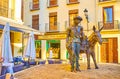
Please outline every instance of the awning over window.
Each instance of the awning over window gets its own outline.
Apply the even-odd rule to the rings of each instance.
[[[10,25],[10,30],[20,32],[24,32],[22,30],[15,28],[11,26]],[[4,25],[0,25],[0,29],[4,29]]]

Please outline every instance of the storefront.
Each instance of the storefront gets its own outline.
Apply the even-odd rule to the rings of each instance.
[[[9,23],[10,27],[10,40],[11,44],[12,52],[13,57],[19,56],[23,56],[24,51],[24,47],[26,46],[28,38],[28,34],[32,31],[35,33],[33,34],[40,35],[44,34],[42,33],[41,33],[37,30],[35,30],[29,27],[18,23],[13,20],[6,18],[0,17],[0,37],[1,37],[4,27],[6,24],[7,23]]]
[[[52,58],[53,59],[60,59],[60,40],[47,40],[47,49],[46,47],[47,55],[47,59]],[[50,50],[52,54],[52,55],[50,58]]]
[[[45,33],[44,36],[38,36],[38,40],[41,40],[41,59],[63,59],[63,60],[68,58],[68,54],[66,48],[66,33],[65,32],[59,33],[60,32],[57,32],[53,33]]]
[[[22,56],[22,51],[20,50],[22,47],[22,32],[21,34],[22,31],[18,29],[11,26],[10,27],[10,39],[12,51],[13,58],[15,56]],[[2,34],[2,33],[5,25],[1,24],[0,25],[0,39]]]

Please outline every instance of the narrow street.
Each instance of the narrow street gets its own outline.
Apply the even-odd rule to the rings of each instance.
[[[94,67],[92,64],[91,70],[87,70],[86,68],[86,64],[85,63],[81,63],[81,72],[76,72],[78,73],[72,72],[70,72],[70,65],[66,64],[59,64],[61,65],[56,64],[48,65],[50,64],[46,65],[38,65],[22,71],[15,73],[15,77],[18,79],[120,79],[120,65],[118,64],[99,64],[99,69],[94,69]]]

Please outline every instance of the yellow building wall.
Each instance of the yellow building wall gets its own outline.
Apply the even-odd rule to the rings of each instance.
[[[118,40],[118,47],[117,52],[118,50],[118,63],[120,63],[120,42],[119,44],[120,40],[120,34],[102,34],[102,38],[117,38]],[[97,62],[101,62],[101,55],[100,51],[101,53],[101,48],[99,44],[97,44],[96,47],[95,51],[97,52],[96,55]]]
[[[120,7],[119,9],[120,5],[120,0],[112,0],[108,1],[100,2],[97,0],[96,0],[97,2],[96,6],[97,5],[96,11],[97,9],[97,14],[95,15],[99,16],[97,18],[98,23],[99,21],[103,21],[103,7],[106,7],[113,6],[114,14],[114,20],[118,20],[116,21],[120,22]],[[103,34],[102,32],[102,38],[111,38],[116,37],[118,40],[118,63],[120,63],[120,43],[119,45],[120,39],[120,33],[119,32],[115,32],[116,30],[111,31],[113,30],[109,30],[109,34],[108,32],[107,29],[106,32],[105,30]],[[101,59],[100,55],[101,57],[100,52],[100,45],[97,45],[98,49],[95,50],[98,51],[99,51],[99,55],[97,55],[98,59],[97,57],[99,63],[100,61],[101,63],[100,59],[101,61],[100,57]],[[117,27],[120,27],[120,26],[119,22]]]
[[[99,21],[103,21],[103,7],[106,7],[113,6],[114,14],[114,20],[116,20],[120,21],[120,7],[119,9],[120,5],[120,1],[118,0],[113,0],[109,1],[99,2],[97,4],[97,17],[98,15],[97,20]]]

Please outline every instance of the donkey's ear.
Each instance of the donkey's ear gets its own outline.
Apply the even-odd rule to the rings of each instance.
[[[99,29],[99,33],[103,28],[103,27]]]
[[[97,27],[93,26],[93,30],[95,33],[96,29],[96,28]]]

